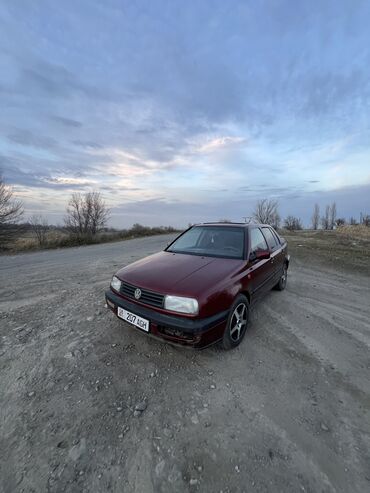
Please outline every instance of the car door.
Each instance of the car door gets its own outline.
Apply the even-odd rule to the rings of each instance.
[[[258,258],[258,252],[269,252],[269,248],[265,238],[259,227],[252,227],[249,231],[249,244],[250,252],[248,264],[248,276],[251,296],[254,301],[261,297],[269,289],[275,273],[273,264],[271,262],[271,258],[266,258],[262,259]]]
[[[283,263],[282,247],[276,236],[273,231],[270,227],[265,226],[261,228],[261,229],[264,236],[268,245],[271,257],[271,265],[273,273],[272,285],[276,284],[281,275]]]
[[[276,267],[278,277],[281,275],[284,264],[285,264],[287,251],[286,244],[286,242],[281,238],[280,237],[276,231],[272,227],[270,228],[277,243],[279,252],[276,261],[277,262]]]

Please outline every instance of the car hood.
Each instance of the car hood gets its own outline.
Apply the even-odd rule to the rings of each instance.
[[[174,294],[194,296],[213,286],[219,281],[229,275],[240,267],[242,261],[238,260],[206,257],[175,253],[163,251],[140,260],[119,270],[116,275],[122,280],[139,287],[145,288],[165,294]]]

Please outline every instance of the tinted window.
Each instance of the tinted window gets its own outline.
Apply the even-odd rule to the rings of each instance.
[[[244,228],[228,226],[229,227],[215,226],[195,226],[186,232],[166,249],[171,252],[218,257],[242,259],[244,250]]]
[[[275,249],[277,245],[277,241],[275,237],[269,228],[262,228],[263,233],[265,237],[269,247],[271,250]]]
[[[259,250],[264,250],[264,251],[268,250],[268,247],[265,239],[261,232],[259,228],[254,228],[250,230],[251,246],[251,253],[254,253]]]
[[[281,244],[280,238],[276,231],[272,228],[271,227],[271,231],[276,240],[278,245]]]
[[[183,235],[172,245],[171,245],[170,249],[176,248],[180,248],[184,250],[187,250],[196,248],[197,243],[198,243],[201,231],[200,228],[192,228]]]

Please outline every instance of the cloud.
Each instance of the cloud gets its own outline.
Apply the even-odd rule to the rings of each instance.
[[[124,200],[132,204],[131,213],[141,215],[146,207],[186,221],[189,215],[216,218],[235,214],[239,207],[247,209],[259,196],[273,196],[294,206],[302,203],[308,193],[320,194],[344,184],[358,186],[369,181],[369,170],[370,41],[367,20],[370,14],[370,4],[363,3],[355,9],[341,1],[336,4],[335,15],[324,5],[312,10],[305,2],[292,10],[290,2],[263,2],[250,9],[243,1],[233,0],[232,7],[224,2],[183,3],[179,14],[178,6],[170,2],[161,8],[150,2],[140,9],[134,1],[123,6],[91,0],[87,11],[84,3],[67,0],[62,4],[46,1],[41,9],[13,2],[11,7],[1,3],[0,61],[0,164],[8,181],[16,185],[20,193],[33,194],[35,205],[42,194],[49,195],[48,205],[57,197],[62,202],[70,191],[100,187],[113,207]]]
[[[32,66],[29,65],[29,61],[24,60],[25,66],[21,70],[19,85],[19,90],[26,94],[44,98],[63,99],[71,99],[77,97],[96,100],[111,101],[117,100],[119,96],[114,91],[106,92],[100,87],[89,82],[82,81],[77,74],[68,69],[63,65],[39,59],[36,56],[32,61]],[[64,118],[64,124],[70,118],[62,116],[58,118]]]
[[[32,132],[28,130],[21,129],[17,129],[12,133],[7,136],[9,140],[19,145],[33,147],[43,149],[53,150],[59,147],[58,143],[55,138],[45,136],[37,135]]]
[[[246,142],[246,138],[242,137],[222,136],[224,137],[218,137],[210,139],[208,141],[196,148],[196,151],[200,153],[206,153],[215,152],[221,149],[234,146],[239,145]]]
[[[102,149],[103,147],[102,145],[96,142],[85,140],[73,140],[72,142],[74,145],[89,149],[89,148],[94,149]]]
[[[60,177],[56,177],[44,178],[43,182],[55,185],[59,185],[71,187],[78,187],[83,188],[87,186],[91,187],[94,186],[96,187],[98,185],[97,181],[93,181],[88,179],[79,178],[63,176],[58,176]]]
[[[127,226],[131,224],[133,220],[150,225],[167,224],[172,224],[183,227],[190,223],[211,221],[226,217],[234,221],[241,221],[245,215],[251,215],[256,203],[257,197],[243,198],[234,197],[227,199],[223,197],[221,202],[216,194],[209,196],[205,202],[191,203],[184,201],[174,201],[163,198],[135,201],[124,203],[112,209],[114,225],[123,224]],[[318,202],[323,212],[326,204],[336,201],[338,212],[338,217],[349,217],[353,215],[359,216],[360,211],[365,212],[369,210],[370,184],[361,186],[345,187],[330,191],[324,191],[317,193],[311,192],[293,193],[288,189],[279,199],[279,209],[283,217],[293,214],[301,218],[308,227],[314,204]],[[292,209],[292,200],[294,200],[294,206]],[[260,199],[267,195],[260,195]]]
[[[54,115],[54,116],[49,117],[53,120],[65,126],[75,128],[82,127],[83,124],[80,122],[76,120],[69,118],[58,116]]]
[[[346,107],[349,103],[355,105],[367,104],[370,98],[370,82],[368,76],[360,69],[356,69],[346,73],[335,73],[325,72],[312,75],[305,80],[302,80],[303,87],[305,87],[305,100],[302,106],[302,111],[303,115],[312,117],[319,115],[337,113],[341,108]]]

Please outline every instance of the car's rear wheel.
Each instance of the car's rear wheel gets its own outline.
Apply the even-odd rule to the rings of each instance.
[[[243,338],[246,332],[247,327],[249,318],[249,304],[247,298],[243,295],[238,295],[231,308],[224,334],[222,342],[223,349],[230,349],[235,347],[239,345]]]
[[[282,273],[278,283],[275,285],[275,289],[279,290],[280,291],[284,290],[286,288],[287,280],[287,275],[288,269],[287,264],[284,264]]]

